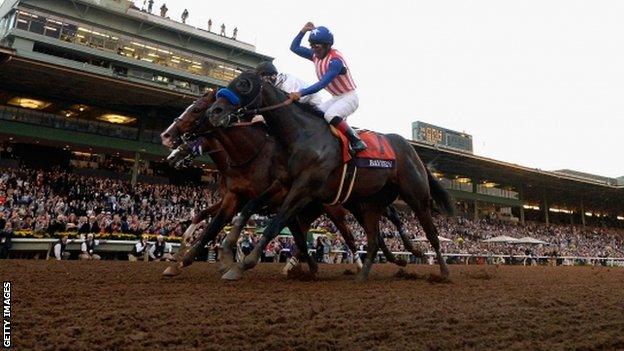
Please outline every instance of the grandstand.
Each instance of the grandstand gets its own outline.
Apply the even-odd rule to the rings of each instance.
[[[168,152],[160,145],[159,133],[196,98],[208,89],[224,85],[239,72],[272,57],[256,52],[255,46],[133,8],[132,2],[117,0],[5,0],[0,7],[0,73],[3,83],[0,89],[0,165],[13,168],[20,162],[31,168],[59,165],[80,174],[144,182],[181,184],[191,181],[214,180],[210,175],[210,159],[202,157],[194,169],[176,173],[161,161]],[[591,176],[571,171],[545,171],[499,161],[425,141],[412,141],[414,148],[457,199],[460,211],[465,217],[476,219],[494,215],[501,219],[523,223],[527,220],[551,223],[624,227],[624,185],[622,180]]]
[[[117,162],[127,163],[136,179],[139,168],[151,169],[150,162],[159,162],[167,153],[160,145],[159,134],[178,114],[207,89],[222,86],[242,70],[249,68],[270,57],[256,52],[253,45],[221,36],[214,33],[141,11],[127,1],[105,0],[52,1],[40,0],[5,0],[0,7],[0,74],[3,83],[0,92],[0,131],[4,148],[13,143],[11,150],[25,156],[44,153],[55,156],[53,161],[68,166],[70,159],[101,159],[106,155],[120,156]]]

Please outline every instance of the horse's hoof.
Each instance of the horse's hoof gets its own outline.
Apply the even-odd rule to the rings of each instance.
[[[356,276],[356,281],[360,282],[364,282],[368,280],[368,275],[364,274],[363,271],[360,271]]]
[[[191,246],[186,252],[182,253],[180,260],[178,260],[182,262],[182,266],[185,267],[191,265],[194,261],[196,257],[197,253],[197,249],[195,246]]]
[[[362,266],[357,264],[356,265],[356,273],[360,273],[362,270]]]
[[[407,266],[407,261],[403,259],[397,259],[395,263],[396,265],[400,267],[404,267]]]
[[[178,275],[181,274],[181,270],[178,264],[174,264],[176,265],[171,265],[166,268],[163,272],[163,276],[169,277],[173,277]]]
[[[219,273],[223,274],[227,272],[230,269],[231,265],[227,265],[220,261],[219,260],[219,265],[218,269]]]
[[[224,275],[223,273],[222,279],[225,280],[229,280],[231,281],[236,280],[240,280],[242,277],[242,270],[240,266],[238,265],[233,265]]]
[[[448,268],[448,267],[445,266],[441,268],[441,277],[446,280],[448,280],[450,276],[450,272]]]

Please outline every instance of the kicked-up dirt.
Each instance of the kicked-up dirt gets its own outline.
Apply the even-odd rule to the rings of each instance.
[[[304,274],[285,277],[281,275],[281,265],[263,264],[246,273],[242,281],[232,282],[221,281],[215,264],[197,263],[173,279],[160,276],[166,263],[106,261],[105,262],[0,260],[0,278],[12,282],[12,339],[15,350],[422,350],[486,349],[551,350],[566,349],[593,350],[598,349],[613,350],[624,349],[624,268],[588,267],[451,266],[451,282],[442,282],[436,277],[437,267],[409,265],[404,272],[389,264],[374,265],[369,282],[355,281],[354,267],[349,265],[320,265],[319,276],[313,279]]]

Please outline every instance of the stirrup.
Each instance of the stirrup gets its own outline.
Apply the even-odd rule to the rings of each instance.
[[[349,142],[349,153],[350,153],[352,157],[354,157],[359,153],[367,149],[367,146],[363,141],[359,140],[359,143],[361,143],[363,147],[364,148],[357,149],[359,150],[354,149],[354,145],[352,144],[358,144],[358,142]]]

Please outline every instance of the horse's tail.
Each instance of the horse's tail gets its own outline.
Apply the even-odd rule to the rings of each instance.
[[[432,197],[434,201],[438,206],[443,213],[451,216],[454,214],[455,210],[454,202],[450,194],[431,173],[428,167],[425,167],[426,169],[429,186]]]

